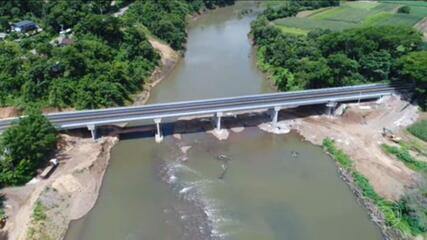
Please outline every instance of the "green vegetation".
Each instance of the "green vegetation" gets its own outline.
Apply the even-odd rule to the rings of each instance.
[[[398,13],[400,13],[409,14],[411,10],[409,6],[403,6],[398,9]]]
[[[414,25],[425,17],[427,16],[427,2],[417,4],[408,6],[405,1],[400,1],[366,2],[357,1],[353,2],[349,1],[350,2],[343,2],[340,7],[328,8],[324,8],[305,17],[297,17],[283,18],[288,16],[282,13],[283,17],[269,18],[267,13],[266,15],[269,20],[277,19],[274,23],[280,26],[284,26],[308,30],[321,29],[327,29],[335,31],[341,31],[345,29],[366,26],[383,26],[390,25],[394,26],[398,25],[402,25],[410,27]],[[275,6],[278,10],[281,7]]]
[[[421,106],[425,106],[427,73],[425,67],[427,63],[425,51],[419,51],[422,47],[422,41],[421,34],[409,27],[401,26],[371,26],[360,28],[353,28],[333,33],[331,29],[335,30],[344,28],[357,26],[360,20],[357,15],[351,15],[350,7],[345,8],[331,8],[313,15],[312,18],[317,15],[317,19],[294,17],[290,17],[273,21],[277,23],[283,21],[306,24],[304,29],[314,29],[309,33],[298,31],[299,25],[275,25],[270,22],[275,15],[272,10],[267,10],[252,23],[252,33],[255,43],[258,47],[258,64],[262,70],[268,72],[279,90],[286,91],[359,84],[384,81],[404,81],[416,84],[418,100]],[[363,3],[356,2],[351,5],[354,10],[367,11],[377,11],[384,8],[382,4],[372,6],[365,2],[354,9],[354,4]],[[370,25],[379,20],[384,21],[392,19],[395,15],[384,13],[368,19]],[[286,6],[281,8],[275,7],[280,10],[281,15],[287,15],[282,11],[289,9],[289,15],[295,15],[295,9]],[[334,16],[347,17],[346,21],[334,21]],[[321,21],[323,30],[316,27]],[[311,27],[310,22],[315,23]]]
[[[415,123],[408,127],[407,130],[412,134],[422,140],[426,142],[427,142],[427,120],[422,120],[420,121]]]
[[[40,107],[46,107],[88,109],[125,105],[132,101],[131,95],[142,90],[143,83],[150,75],[159,62],[159,56],[146,38],[147,29],[154,35],[170,44],[174,49],[183,49],[186,39],[186,19],[188,15],[207,8],[232,4],[235,0],[180,0],[146,1],[139,0],[99,1],[76,0],[70,1],[49,1],[35,0],[23,1],[7,0],[0,5],[0,31],[7,31],[10,23],[28,19],[38,24],[45,31],[31,36],[10,32],[5,41],[0,42],[0,106],[16,106],[23,109],[30,103],[36,102]],[[68,44],[62,45],[58,44],[58,31],[71,28],[71,34],[65,37],[71,39]],[[124,16],[116,18],[111,15],[126,4],[131,4],[130,8]]]
[[[345,154],[342,150],[337,149],[333,140],[329,138],[323,140],[323,145],[326,151],[337,161],[340,166],[350,173],[356,186],[362,193],[363,197],[373,202],[382,213],[388,226],[392,227],[400,231],[404,235],[408,236],[410,235],[415,236],[419,234],[427,232],[427,221],[426,202],[424,201],[423,194],[426,194],[425,191],[415,191],[408,193],[398,202],[394,202],[388,201],[376,193],[369,180],[352,167],[352,161],[349,156]]]
[[[397,67],[399,72],[399,76],[403,79],[414,82],[416,85],[416,94],[418,98],[418,101],[421,107],[425,109],[427,108],[427,67],[426,69],[427,63],[427,51],[419,51],[417,52],[412,52],[407,55],[400,58],[397,63]]]
[[[295,28],[287,27],[283,25],[279,25],[278,27],[282,32],[290,34],[301,35],[307,35],[309,31],[303,29],[297,28]]]
[[[340,165],[342,167],[346,170],[351,170],[352,166],[352,162],[350,158],[340,149],[337,148],[333,140],[329,138],[325,138],[323,142],[323,147],[326,148],[327,152],[333,156],[333,157]]]
[[[39,221],[43,221],[45,220],[47,216],[46,214],[46,210],[43,204],[39,201],[37,201],[33,210],[32,216],[33,220],[39,222]]]
[[[289,17],[291,18],[279,19],[273,22],[279,26],[291,27],[294,28],[299,28],[303,30],[304,30],[326,29],[336,31],[340,31],[346,29],[357,27],[357,24],[349,22],[341,22],[333,20],[323,19],[300,18],[298,17]]]
[[[4,211],[4,206],[5,196],[4,195],[0,195],[0,221],[6,217],[5,210]]]
[[[24,184],[36,175],[36,170],[45,164],[55,148],[58,139],[56,130],[44,116],[40,113],[33,111],[28,114],[28,116],[22,118],[16,122],[0,136],[0,186],[9,185],[19,185]]]
[[[385,144],[381,144],[382,148],[385,152],[394,156],[399,160],[401,161],[407,166],[413,170],[418,171],[426,171],[427,169],[427,162],[418,161],[413,157],[412,157],[407,148],[403,147],[392,146]]]
[[[53,238],[51,237],[47,227],[46,226],[46,222],[45,220],[47,219],[46,208],[41,201],[37,201],[34,206],[32,215],[31,216],[32,219],[31,224],[28,230],[27,235],[28,240],[37,240],[41,239],[46,240],[53,240]]]

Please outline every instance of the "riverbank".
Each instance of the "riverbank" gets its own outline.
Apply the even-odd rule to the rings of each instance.
[[[150,97],[150,93],[154,87],[158,85],[162,81],[172,72],[176,65],[179,61],[181,57],[179,53],[174,50],[168,45],[157,39],[153,37],[149,37],[149,41],[153,48],[157,50],[161,57],[160,64],[153,72],[147,82],[144,84],[143,91],[135,95],[133,105],[141,105],[146,104]]]
[[[117,141],[118,137],[104,137],[95,143],[90,139],[83,138],[78,136],[63,135],[62,136],[62,144],[57,154],[62,164],[48,180],[37,180],[22,187],[3,188],[0,192],[6,196],[6,212],[8,219],[6,226],[1,232],[6,234],[9,239],[41,239],[46,236],[50,239],[60,239],[64,237],[70,221],[83,217],[95,204],[104,175],[108,165],[110,151]],[[149,41],[161,56],[160,65],[154,71],[149,79],[144,85],[143,91],[134,97],[134,105],[144,104],[149,100],[151,90],[167,76],[173,70],[180,58],[179,54],[166,44],[150,36]],[[47,217],[42,223],[34,222],[32,214],[37,202],[46,202],[47,208]],[[0,109],[0,118],[17,117],[22,113],[15,108],[8,107]],[[45,113],[61,111],[58,109],[43,109]],[[39,235],[47,232],[48,235]]]
[[[321,146],[324,139],[333,139],[335,146],[346,154],[351,161],[353,166],[351,172],[337,162],[338,171],[342,179],[350,188],[360,204],[368,210],[371,220],[379,226],[386,239],[413,239],[405,236],[387,223],[390,219],[397,220],[389,216],[384,216],[386,209],[381,209],[373,200],[365,196],[366,189],[361,189],[360,183],[356,183],[355,175],[366,177],[378,197],[393,202],[400,200],[411,188],[419,186],[423,180],[422,175],[410,169],[406,165],[383,152],[381,147],[383,143],[391,144],[390,140],[381,135],[384,127],[390,129],[398,135],[404,136],[406,127],[417,120],[420,114],[417,107],[401,99],[397,96],[383,98],[374,103],[349,104],[344,107],[342,116],[336,117],[331,117],[323,115],[319,116],[315,115],[298,119],[292,124],[288,124],[288,129],[294,129],[308,141],[313,144]],[[424,239],[420,235],[415,239]]]
[[[92,208],[96,201],[102,181],[102,179],[109,162],[110,151],[118,140],[115,136],[104,137],[95,142],[90,138],[82,138],[82,136],[77,136],[61,135],[61,141],[59,149],[56,156],[60,164],[53,174],[47,179],[35,178],[24,186],[20,187],[6,188],[1,190],[1,194],[6,195],[6,212],[9,218],[3,231],[7,233],[9,239],[62,239],[65,234],[70,221],[82,217]],[[43,209],[43,219],[36,219],[34,211],[37,205],[41,205]]]

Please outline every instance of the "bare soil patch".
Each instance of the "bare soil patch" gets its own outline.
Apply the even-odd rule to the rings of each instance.
[[[103,176],[108,165],[110,151],[119,138],[115,137],[103,137],[95,142],[91,139],[62,135],[63,141],[61,147],[56,156],[60,162],[59,166],[53,174],[47,179],[35,179],[26,185],[21,187],[15,187],[2,189],[1,193],[6,195],[6,212],[9,217],[5,228],[3,232],[7,232],[11,240],[31,239],[28,234],[29,230],[36,231],[36,236],[47,236],[51,239],[63,239],[70,221],[84,216],[95,204],[102,181]],[[31,216],[36,202],[40,202],[46,209],[46,218],[41,225],[33,221]]]
[[[417,183],[420,178],[418,174],[408,168],[401,162],[392,158],[384,153],[381,148],[382,143],[389,142],[381,134],[384,127],[397,132],[417,120],[418,114],[417,106],[412,105],[396,96],[393,96],[376,103],[352,104],[349,105],[342,117],[317,116],[301,118],[296,127],[297,131],[305,137],[305,139],[315,144],[320,145],[325,137],[329,137],[335,139],[337,146],[342,149],[354,160],[356,169],[367,177],[377,192],[382,196],[390,200],[398,200],[404,193],[407,188]]]

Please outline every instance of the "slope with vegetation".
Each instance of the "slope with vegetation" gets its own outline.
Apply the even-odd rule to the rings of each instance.
[[[24,109],[29,103],[36,103],[42,107],[55,107],[59,108],[72,107],[79,109],[95,108],[124,105],[132,101],[131,94],[141,90],[144,82],[150,75],[159,62],[159,57],[148,41],[146,35],[147,29],[176,49],[183,49],[186,38],[186,17],[203,9],[233,3],[233,0],[191,0],[135,1],[130,0],[114,1],[86,1],[82,0],[66,1],[46,1],[39,0],[23,1],[7,0],[0,3],[0,31],[6,31],[13,22],[25,19],[34,20],[44,31],[32,36],[26,36],[16,33],[10,33],[0,45],[0,106],[16,106]],[[71,43],[64,46],[56,44],[54,40],[60,30],[71,28]],[[119,8],[131,4],[129,11],[122,17],[117,18],[110,15]]]

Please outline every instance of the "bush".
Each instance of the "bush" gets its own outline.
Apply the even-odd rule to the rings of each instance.
[[[424,120],[417,122],[413,124],[407,129],[410,133],[424,141],[427,141],[427,120]]]
[[[397,159],[401,161],[410,168],[416,171],[422,171],[427,170],[427,163],[425,162],[417,161],[415,158],[414,159],[406,148],[400,147],[390,146],[386,144],[382,144],[382,147],[385,152],[390,154],[396,156]]]
[[[34,210],[33,208],[33,212],[32,217],[35,222],[36,220],[36,222],[45,220],[47,216],[45,212],[46,211],[44,206],[43,205],[40,201],[37,201]]]
[[[41,113],[33,111],[27,116],[21,118],[16,122],[1,135],[0,142],[0,185],[19,185],[24,184],[36,175],[36,170],[42,166],[50,156],[55,149],[58,138],[56,129],[51,124]]]
[[[409,14],[411,10],[409,6],[403,6],[398,9],[398,13]]]
[[[352,166],[352,162],[350,158],[340,149],[338,149],[336,148],[334,140],[333,140],[329,138],[325,138],[323,141],[323,145],[327,151],[328,152],[333,156],[333,158],[337,160],[338,162],[344,169],[349,170],[350,170]]]

